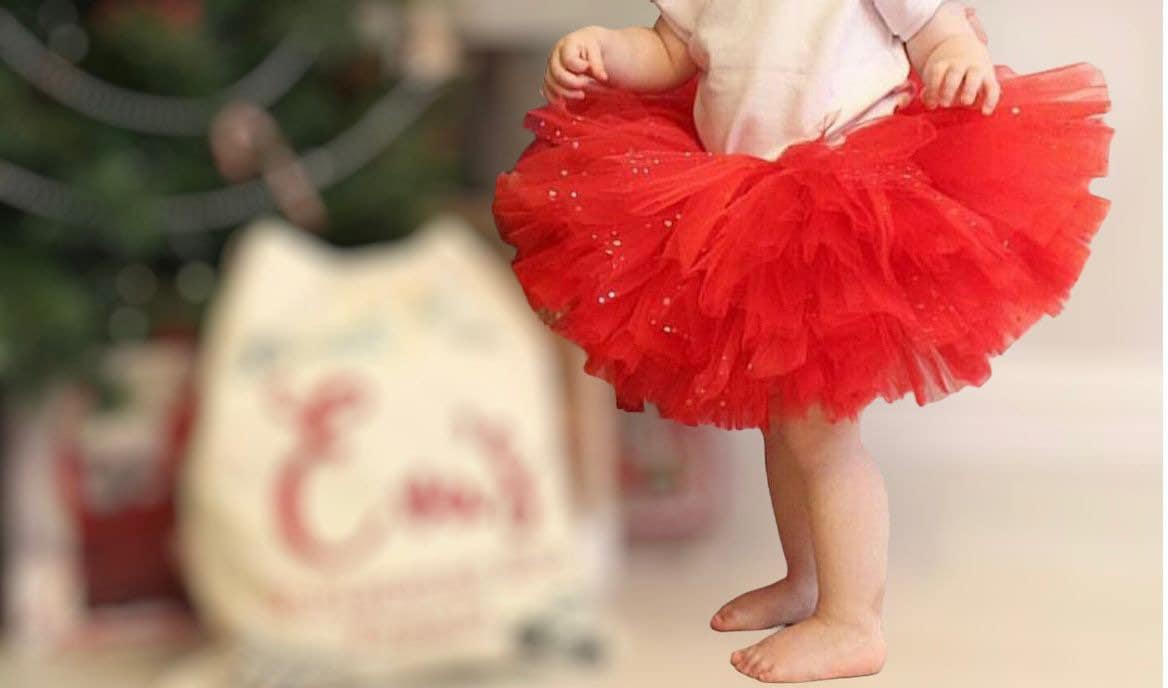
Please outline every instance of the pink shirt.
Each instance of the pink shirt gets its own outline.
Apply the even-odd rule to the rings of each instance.
[[[899,88],[911,70],[903,43],[922,28],[945,0],[650,0],[687,44],[691,55],[702,71],[694,112],[695,124],[707,150],[723,153],[744,153],[774,161],[790,144],[843,133],[847,128],[894,111]]]

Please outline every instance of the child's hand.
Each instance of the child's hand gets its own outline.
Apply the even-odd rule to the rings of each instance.
[[[964,33],[948,37],[937,45],[929,55],[921,74],[924,85],[922,99],[927,108],[951,107],[957,104],[971,107],[981,98],[983,114],[990,115],[995,109],[1000,99],[1001,90],[995,74],[991,58],[984,44],[972,34]]]
[[[600,82],[609,81],[603,58],[603,39],[607,30],[602,27],[590,26],[568,34],[558,41],[550,54],[544,84],[543,93],[549,102],[559,98],[581,99],[585,97],[585,87]]]

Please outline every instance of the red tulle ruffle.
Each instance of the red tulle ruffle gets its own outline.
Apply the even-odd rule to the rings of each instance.
[[[766,427],[774,415],[799,416],[817,405],[832,419],[853,417],[878,396],[891,401],[912,393],[921,405],[989,379],[991,357],[1001,353],[1042,316],[1058,314],[1081,272],[1093,237],[1108,211],[1108,202],[1090,193],[1089,181],[1106,173],[1112,131],[1100,118],[1110,108],[1106,84],[1097,68],[1082,63],[1026,76],[999,67],[1004,99],[992,117],[964,108],[927,110],[918,99],[895,114],[858,127],[839,145],[821,140],[789,147],[778,161],[704,152],[692,122],[695,82],[664,94],[637,94],[609,89],[529,112],[525,124],[536,136],[513,170],[499,176],[493,210],[501,237],[518,250],[512,265],[530,303],[556,332],[579,344],[587,354],[586,371],[613,384],[620,408],[637,412],[647,402],[677,422],[733,428]]]

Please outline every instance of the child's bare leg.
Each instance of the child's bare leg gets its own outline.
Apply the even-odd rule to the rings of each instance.
[[[789,448],[779,433],[764,433],[766,470],[772,505],[787,565],[786,577],[775,583],[743,594],[723,606],[711,621],[711,628],[721,631],[759,630],[797,622],[810,616],[815,607],[817,596],[816,574],[806,494],[802,479]]]
[[[731,662],[743,674],[768,682],[797,682],[873,674],[882,669],[885,657],[882,616],[887,564],[888,526],[888,498],[878,468],[861,444],[859,423],[847,422],[830,424],[818,412],[801,421],[777,420],[771,428],[784,438],[806,487],[820,596],[813,616],[732,655]]]

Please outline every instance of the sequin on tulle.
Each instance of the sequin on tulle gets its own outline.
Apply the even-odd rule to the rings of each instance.
[[[818,406],[832,419],[854,417],[877,397],[892,401],[910,394],[922,405],[989,378],[991,357],[1003,352],[1041,317],[1059,313],[1089,256],[1089,243],[1107,214],[1109,203],[1088,191],[1089,180],[1106,174],[1112,130],[1100,119],[1109,106],[1106,84],[1097,69],[1083,63],[1026,76],[999,67],[1004,98],[989,118],[972,108],[927,110],[918,99],[897,113],[857,128],[839,146],[816,141],[789,147],[778,161],[703,151],[691,119],[696,82],[661,94],[636,94],[607,89],[529,112],[524,123],[536,136],[512,170],[498,177],[493,210],[501,237],[517,249],[512,266],[531,305],[550,327],[587,352],[586,371],[613,384],[620,407],[635,412],[652,402],[663,416],[682,422],[732,428],[765,427],[775,416],[798,416]]]

